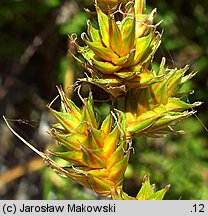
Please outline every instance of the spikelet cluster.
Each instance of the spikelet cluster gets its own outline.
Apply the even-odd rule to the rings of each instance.
[[[50,151],[51,155],[61,158],[69,162],[69,167],[63,169],[67,172],[63,175],[75,180],[82,185],[103,196],[111,196],[116,193],[120,192],[122,184],[130,153],[130,147],[123,136],[123,129],[121,116],[115,117],[117,122],[114,122],[113,117],[114,114],[109,113],[103,121],[99,121],[98,115],[96,116],[94,108],[92,95],[91,92],[88,98],[84,100],[83,108],[79,109],[71,100],[67,99],[61,88],[58,88],[60,96],[61,96],[62,110],[59,112],[49,108],[55,116],[59,123],[55,124],[49,132],[50,135],[54,137],[63,148],[59,152]]]
[[[159,69],[155,70],[151,65],[152,61],[161,41],[161,35],[157,30],[158,24],[154,24],[156,9],[149,13],[146,12],[146,0],[99,0],[93,1],[96,11],[97,23],[87,22],[87,32],[80,35],[85,44],[81,46],[77,43],[75,34],[69,36],[71,44],[75,46],[78,52],[83,56],[84,60],[74,56],[74,58],[82,64],[88,73],[87,77],[79,80],[93,84],[105,90],[113,98],[111,111],[102,119],[95,109],[91,91],[87,99],[83,99],[83,108],[78,108],[72,100],[68,99],[60,87],[58,89],[61,100],[61,110],[57,111],[48,107],[59,123],[54,124],[48,134],[56,139],[60,146],[58,150],[49,151],[50,155],[60,158],[68,162],[68,167],[60,167],[51,159],[47,162],[58,172],[101,195],[115,199],[135,199],[139,200],[162,199],[169,187],[156,191],[154,185],[150,184],[149,176],[145,177],[143,184],[136,197],[131,197],[123,191],[124,174],[128,164],[132,146],[132,139],[142,135],[154,137],[159,137],[171,133],[177,134],[181,131],[174,131],[173,125],[195,113],[193,108],[202,104],[198,102],[190,104],[183,101],[181,97],[188,93],[179,91],[183,84],[194,76],[194,72],[187,74],[189,66],[179,69],[175,68],[171,69],[166,66],[165,58],[162,59]]]
[[[142,89],[131,89],[127,95],[124,102],[126,117],[127,130],[128,136],[132,137],[136,137],[141,135],[145,135],[151,137],[162,137],[168,134],[172,133],[179,134],[184,132],[182,131],[174,131],[173,126],[180,121],[194,114],[196,112],[192,109],[195,107],[201,105],[201,102],[196,102],[192,104],[185,102],[180,98],[188,93],[186,92],[180,92],[180,89],[183,84],[194,76],[196,74],[193,72],[186,75],[186,73],[189,68],[188,66],[181,69],[167,69],[165,66],[165,59],[163,58],[159,69],[156,73],[158,77],[163,73],[163,77],[160,82],[153,83],[152,85],[146,88]]]
[[[96,85],[111,95],[112,101],[112,111],[102,120],[95,110],[91,92],[88,99],[84,99],[82,109],[78,108],[72,101],[67,98],[61,88],[57,88],[61,99],[62,110],[58,112],[49,107],[58,121],[49,132],[58,142],[63,147],[58,151],[50,151],[50,154],[68,161],[69,165],[57,170],[67,177],[103,196],[109,196],[115,199],[163,199],[168,187],[156,192],[155,187],[150,184],[149,176],[145,177],[144,182],[136,197],[129,196],[123,190],[124,174],[129,161],[132,139],[141,135],[157,137],[172,133],[178,134],[182,131],[174,131],[172,126],[195,113],[193,108],[202,104],[198,102],[190,104],[183,101],[181,97],[188,93],[179,91],[183,84],[194,76],[194,72],[187,74],[189,66],[179,69],[175,68],[171,69],[166,66],[165,58],[163,58],[158,70],[153,69],[151,64],[161,41],[161,35],[157,30],[158,24],[154,24],[156,9],[149,13],[146,12],[146,0],[131,1],[127,0],[120,1],[116,0],[99,0],[93,1],[96,11],[97,23],[87,22],[87,33],[83,33],[81,37],[86,46],[81,46],[77,43],[75,34],[69,36],[70,42],[84,58],[84,61],[73,55],[75,59],[82,64],[88,73],[87,77],[79,80]]]
[[[84,62],[76,58],[89,72],[91,76],[81,80],[95,84],[111,94],[115,97],[125,94],[129,88],[145,88],[149,86],[153,83],[159,81],[160,77],[156,76],[149,68],[149,66],[158,47],[159,47],[161,35],[156,29],[157,25],[152,24],[156,13],[154,9],[150,14],[146,14],[145,1],[128,1],[123,10],[117,10],[115,11],[109,10],[107,14],[101,10],[98,3],[95,3],[97,18],[97,25],[94,27],[90,21],[87,22],[87,34],[83,33],[81,36],[86,45],[83,48],[76,43],[76,35],[70,35],[70,43],[77,48],[78,52],[82,54],[86,61]]]

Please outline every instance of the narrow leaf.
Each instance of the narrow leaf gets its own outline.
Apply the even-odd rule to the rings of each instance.
[[[48,107],[49,109],[54,115],[64,128],[69,132],[73,131],[79,124],[80,122],[75,116],[69,113],[65,113],[56,111],[49,107]]]
[[[109,178],[113,179],[116,183],[118,183],[122,181],[124,176],[125,170],[126,170],[129,159],[129,152],[121,159],[123,160],[118,161],[110,170]]]
[[[199,102],[196,102],[192,104],[186,103],[178,98],[169,98],[168,101],[169,102],[165,105],[168,111],[183,111],[194,107],[199,106],[203,103]]]
[[[57,87],[58,90],[61,97],[62,102],[65,109],[64,111],[72,114],[73,115],[79,120],[81,119],[81,114],[80,110],[75,104],[73,101],[67,98],[61,87]]]
[[[113,121],[112,116],[110,113],[104,120],[101,126],[101,130],[103,135],[103,137],[105,137],[110,133],[112,125],[112,119]]]
[[[102,40],[106,47],[109,47],[109,20],[108,16],[103,13],[100,8],[96,5],[96,8],[98,20],[99,28]]]
[[[121,51],[122,37],[120,30],[117,24],[114,16],[112,15],[110,16],[109,25],[109,38],[110,46],[117,55],[120,56]]]
[[[122,34],[122,38],[121,51],[120,56],[124,56],[128,55],[133,48],[134,48],[135,42],[135,18],[127,17],[123,23],[122,24],[121,32]]]
[[[112,50],[108,48],[103,46],[100,42],[91,42],[87,40],[85,40],[85,42],[93,51],[98,57],[104,59],[102,60],[111,62],[113,60],[111,59],[119,58],[118,55],[115,54]]]
[[[104,151],[106,155],[106,157],[110,157],[116,149],[118,144],[118,140],[120,131],[119,131],[118,127],[115,127],[111,133],[105,138],[104,143]]]
[[[88,34],[90,37],[92,41],[97,41],[101,42],[100,33],[99,35],[99,30],[94,28],[89,20],[88,19],[87,26],[87,30]]]
[[[146,200],[151,196],[155,193],[154,192],[152,186],[151,187],[149,176],[145,176],[144,181],[140,190],[136,197],[136,199],[141,200]]]
[[[103,155],[103,151],[101,150],[96,150],[88,149],[83,146],[81,146],[82,156],[82,158],[85,163],[88,166],[92,168],[104,168],[105,166],[105,160],[104,162],[101,156]]]
[[[58,152],[50,151],[49,153],[54,156],[61,158],[73,164],[79,165],[83,165],[82,157],[82,153],[79,151],[72,151],[62,152]]]
[[[85,135],[73,133],[69,134],[59,134],[55,132],[52,129],[51,131],[50,129],[49,134],[52,136],[62,145],[69,150],[75,150],[75,151],[80,149],[80,143],[85,139]]]
[[[97,69],[104,74],[113,74],[113,73],[118,71],[123,67],[119,66],[118,66],[106,61],[98,61],[94,59],[93,58],[92,62],[94,65],[96,69]]]
[[[153,33],[150,33],[150,34],[144,37],[139,38],[136,40],[136,44],[135,46],[136,50],[134,58],[133,65],[138,64],[142,58],[149,47],[153,37],[154,36]]]

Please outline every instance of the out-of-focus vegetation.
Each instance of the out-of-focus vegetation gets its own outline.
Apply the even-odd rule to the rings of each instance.
[[[83,76],[83,70],[67,53],[67,35],[75,32],[78,35],[85,30],[88,15],[82,8],[93,8],[89,1],[57,0],[1,0],[0,5],[0,116],[5,115],[22,136],[28,140],[39,149],[44,149],[53,142],[45,131],[53,120],[45,106],[57,95],[56,84],[62,84],[70,97],[80,104],[78,97],[72,91],[71,86],[77,78]],[[183,100],[195,101],[199,100],[205,103],[197,109],[200,121],[194,116],[182,122],[177,127],[186,131],[185,135],[179,136],[172,136],[162,139],[147,139],[143,137],[134,141],[135,152],[132,156],[131,161],[126,173],[125,190],[131,195],[135,195],[145,174],[149,173],[151,177],[151,182],[155,182],[159,189],[171,183],[170,191],[166,195],[165,199],[208,199],[208,133],[205,128],[208,121],[207,109],[208,103],[207,97],[208,85],[207,71],[208,65],[208,22],[207,18],[208,8],[206,1],[170,1],[160,0],[156,1],[146,0],[150,8],[158,8],[157,21],[164,20],[158,29],[164,30],[161,47],[156,55],[156,62],[159,62],[162,56],[166,56],[170,67],[181,66],[191,64],[191,69],[200,72],[186,85],[186,89],[194,89],[196,93]],[[0,199],[97,199],[96,195],[73,182],[58,176],[47,168],[41,168],[40,163],[36,161],[37,156],[26,147],[9,132],[2,120],[0,122]],[[92,87],[95,99],[103,98],[104,93]],[[109,107],[99,105],[99,109],[104,112]],[[82,93],[88,90],[88,87],[83,87]],[[13,168],[20,168],[17,173]],[[25,166],[31,162],[32,166]],[[204,122],[204,127],[200,122]]]

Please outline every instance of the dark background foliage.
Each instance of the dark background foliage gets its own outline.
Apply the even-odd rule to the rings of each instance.
[[[80,101],[70,87],[78,77],[83,76],[83,69],[67,54],[68,44],[68,35],[74,32],[78,35],[85,30],[88,17],[83,8],[93,8],[89,1],[73,0],[1,0],[0,5],[0,132],[0,199],[99,199],[94,193],[83,188],[72,181],[61,178],[47,168],[43,168],[41,160],[29,149],[11,134],[2,119],[2,115],[5,115],[18,133],[39,149],[43,150],[54,143],[45,132],[54,120],[45,106],[57,95],[56,85],[63,85],[67,93],[71,97],[80,105]],[[160,31],[164,30],[162,44],[155,57],[155,65],[159,62],[162,56],[166,56],[169,67],[182,67],[187,64],[191,65],[190,71],[195,70],[200,72],[184,88],[195,90],[195,94],[184,99],[191,101],[204,101],[203,105],[197,108],[198,114],[180,123],[177,127],[184,130],[187,134],[177,137],[171,136],[164,139],[149,139],[142,137],[134,141],[135,154],[133,154],[127,171],[124,186],[127,193],[134,195],[139,189],[143,177],[146,173],[150,174],[152,183],[156,183],[158,189],[168,184],[172,186],[165,199],[208,199],[208,139],[206,125],[208,121],[207,104],[208,80],[207,76],[208,60],[208,21],[207,17],[208,7],[206,1],[198,0],[183,1],[147,0],[148,10],[156,7],[158,10],[157,21],[164,20],[159,27]],[[93,87],[95,98],[99,99],[103,97],[103,92]],[[103,104],[99,108],[103,113],[108,108]],[[82,94],[87,91],[89,87],[83,87]],[[58,108],[58,103],[53,105]]]

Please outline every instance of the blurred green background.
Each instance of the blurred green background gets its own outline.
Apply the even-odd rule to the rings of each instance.
[[[0,0],[0,116],[5,115],[17,132],[41,151],[55,144],[46,133],[54,120],[45,106],[57,96],[56,85],[63,85],[68,95],[79,105],[81,104],[77,96],[73,91],[71,86],[77,78],[83,76],[83,69],[67,54],[68,44],[68,35],[74,33],[79,35],[86,30],[86,21],[89,17],[84,8],[94,9],[89,1],[73,0]],[[180,123],[176,127],[185,131],[186,135],[155,139],[142,137],[134,140],[135,153],[131,157],[124,184],[124,190],[131,195],[135,195],[139,189],[144,175],[148,173],[158,189],[167,185],[172,185],[164,199],[208,199],[208,133],[207,129],[208,115],[207,109],[208,105],[208,78],[207,74],[208,62],[208,5],[206,1],[198,0],[183,1],[147,0],[148,10],[156,7],[158,11],[156,21],[164,20],[159,27],[160,31],[164,30],[162,44],[155,57],[155,65],[159,62],[162,56],[166,56],[169,67],[181,67],[187,64],[191,65],[190,71],[200,71],[184,88],[195,90],[195,94],[189,96],[190,102],[203,101],[203,105],[197,108],[198,114]],[[44,168],[41,160],[29,149],[11,134],[1,117],[0,122],[0,199],[101,199],[97,195],[72,181],[58,176],[48,168]],[[92,86],[95,99],[109,98],[107,94]],[[108,107],[104,104],[100,104],[98,108],[101,112],[105,113]],[[83,95],[87,94],[89,87],[83,86],[82,91]],[[58,103],[53,105],[58,108]]]

